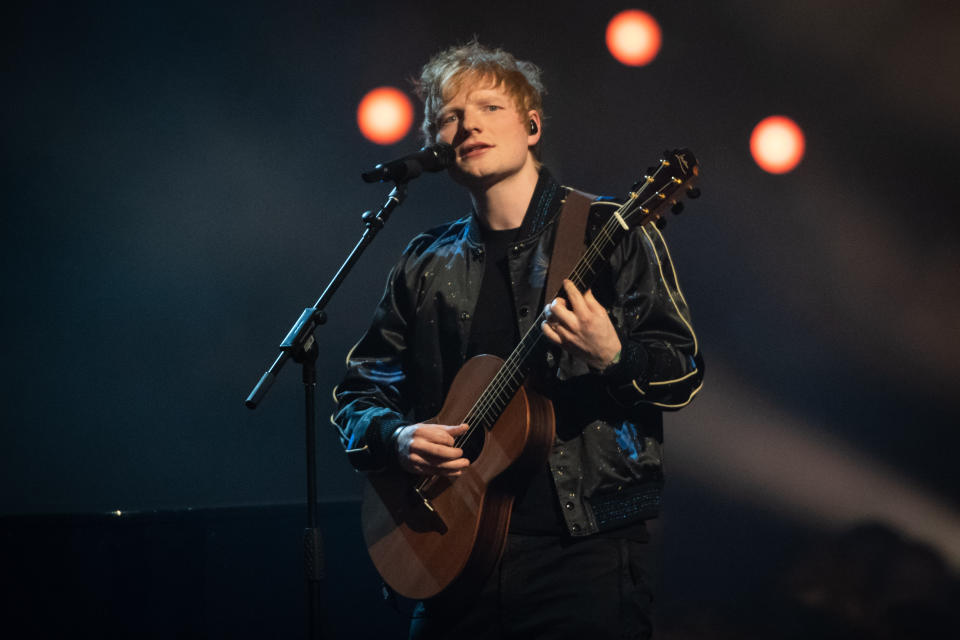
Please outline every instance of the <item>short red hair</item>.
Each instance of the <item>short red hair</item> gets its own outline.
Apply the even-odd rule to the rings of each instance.
[[[465,82],[487,83],[492,87],[501,87],[513,98],[518,110],[523,114],[533,110],[539,114],[542,124],[544,118],[542,95],[546,92],[542,82],[540,69],[531,62],[518,60],[511,54],[501,49],[489,49],[474,40],[467,44],[448,48],[433,56],[423,68],[419,81],[416,86],[418,95],[424,102],[424,117],[421,129],[428,145],[434,143],[439,128],[437,120],[439,113],[448,100],[455,96]],[[534,149],[535,155],[539,155],[539,143]]]

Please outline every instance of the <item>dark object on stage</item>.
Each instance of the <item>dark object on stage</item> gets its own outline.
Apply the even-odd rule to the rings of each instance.
[[[291,358],[301,364],[305,398],[307,506],[307,527],[304,533],[304,564],[308,590],[309,614],[307,618],[307,638],[323,637],[321,600],[324,556],[322,549],[322,539],[316,519],[317,496],[316,491],[316,433],[315,419],[316,361],[320,348],[314,334],[315,329],[326,322],[326,306],[360,256],[385,224],[394,209],[405,201],[409,177],[405,179],[395,178],[395,184],[383,205],[377,212],[367,211],[362,216],[365,228],[359,241],[312,308],[304,310],[281,343],[279,354],[270,367],[261,377],[245,401],[247,408],[255,409],[270,389],[282,367]],[[435,161],[420,159],[434,168],[442,162],[452,163],[452,149],[448,145],[449,158],[441,147],[431,150]],[[416,176],[423,170],[420,161],[416,161]],[[403,159],[413,165],[414,160]]]
[[[471,428],[455,442],[473,463],[457,478],[415,476],[395,469],[369,475],[362,509],[363,533],[372,561],[386,583],[404,597],[422,599],[471,587],[485,579],[498,560],[505,543],[514,496],[510,490],[516,478],[544,464],[554,437],[553,406],[524,384],[532,355],[540,351],[542,313],[506,361],[485,354],[468,360],[456,376],[439,415],[428,422],[453,425],[467,423]],[[634,184],[626,201],[609,218],[574,267],[569,278],[582,293],[590,288],[596,275],[631,228],[657,222],[668,207],[675,207],[683,195],[700,195],[690,187],[700,172],[695,157],[688,149],[667,152],[657,168],[650,171]]]
[[[455,153],[453,147],[445,142],[422,148],[417,152],[384,164],[379,164],[373,169],[362,174],[362,179],[368,183],[384,181],[405,182],[418,177],[423,171],[436,172],[443,170],[453,165],[455,160]]]

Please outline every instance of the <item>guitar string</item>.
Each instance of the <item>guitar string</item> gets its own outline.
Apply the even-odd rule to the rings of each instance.
[[[538,333],[526,348],[515,350],[497,373],[494,379],[465,418],[465,423],[474,425],[456,442],[459,444],[469,438],[480,424],[492,421],[488,411],[494,407],[499,413],[508,405],[516,388],[511,391],[511,398],[507,398],[503,392],[513,386],[518,387],[524,381],[519,367],[537,344],[542,333]],[[623,227],[614,222],[618,213],[628,218],[635,214],[636,208],[628,212],[631,204],[636,202],[640,194],[636,194],[624,203],[604,226],[578,263],[571,276],[572,280],[580,279],[579,288],[587,288],[583,278],[587,271],[596,272],[590,259],[591,254],[597,258],[606,259],[602,251],[607,249],[604,245],[611,244],[616,245],[613,235]],[[643,225],[651,221],[656,210],[664,206],[667,198],[663,191],[657,191],[643,202],[641,208],[649,218]],[[661,197],[661,202],[653,211],[645,208],[657,197]],[[662,164],[644,187],[652,183],[663,168]],[[530,329],[539,329],[542,321],[539,316]],[[529,330],[518,346],[522,346],[531,334]],[[674,177],[667,185],[684,183]]]
[[[499,369],[491,382],[468,412],[463,421],[469,425],[468,431],[455,440],[455,446],[461,447],[485,421],[490,419],[488,412],[500,400],[504,390],[513,385],[517,386],[513,393],[518,389],[524,378],[514,379],[520,372],[521,365],[537,346],[543,334],[541,326],[545,315],[541,312],[521,340],[518,346]],[[575,267],[571,275],[571,280],[581,279],[579,284],[584,285],[583,279],[587,271],[594,271],[590,266],[589,258],[591,251],[596,258],[603,258],[600,245],[610,243],[616,244],[613,238],[614,234],[623,230],[617,218],[626,219],[636,214],[636,207],[631,210],[631,205],[636,204],[643,190],[651,184],[666,165],[661,164],[642,188],[629,199],[608,219]],[[661,191],[656,191],[643,202],[640,207],[650,219],[640,224],[646,224],[654,219],[653,213],[657,210],[648,208],[652,201],[660,195]],[[418,490],[422,490],[438,476],[432,475],[424,478],[418,484]],[[498,407],[498,413],[503,411],[511,400],[511,396],[503,407]]]
[[[545,315],[541,312],[521,340],[519,346],[504,363],[495,375],[494,379],[467,414],[464,420],[469,426],[468,431],[455,440],[455,446],[460,447],[490,418],[488,414],[491,407],[495,406],[504,389],[518,381],[513,378],[520,373],[520,365],[537,346],[542,335],[541,325]],[[614,244],[613,235],[623,230],[615,216],[610,217],[575,267],[571,279],[582,279],[585,274],[585,270],[589,270],[587,257],[592,249],[597,257],[603,256],[598,247],[609,242]],[[616,213],[627,218],[635,214],[636,209],[627,211],[639,198],[639,192],[620,207]],[[421,492],[440,476],[434,475],[423,478],[417,485],[417,490]],[[644,209],[658,195],[655,193],[644,201],[640,208]],[[522,376],[518,382],[522,384]]]
[[[491,383],[465,418],[465,422],[472,427],[460,438],[465,442],[479,425],[490,420],[489,410],[494,407],[500,412],[505,406],[498,406],[505,400],[503,391],[514,385],[522,384],[522,378],[517,379],[523,361],[537,346],[542,335],[543,312],[541,312],[521,341],[519,346],[524,348],[515,350],[502,366]],[[613,234],[622,228],[613,215],[597,235],[571,274],[571,279],[582,286],[587,271],[594,271],[590,266],[590,257],[603,258],[602,245],[613,244]],[[617,213],[621,214],[634,199],[619,208]],[[532,332],[537,334],[531,339]],[[474,421],[471,425],[470,418]]]
[[[524,347],[532,332],[536,330],[537,334],[525,348],[515,350],[503,364],[491,383],[468,413],[464,420],[470,427],[467,432],[455,441],[458,447],[464,443],[482,423],[490,420],[489,410],[495,407],[499,413],[509,404],[509,399],[504,398],[503,391],[518,383],[522,384],[522,379],[514,379],[520,372],[521,364],[537,345],[542,334],[541,326],[543,313],[541,313],[521,340],[519,347]],[[570,279],[582,279],[588,270],[593,271],[589,257],[591,253],[597,258],[604,258],[600,245],[614,243],[612,235],[623,228],[616,219],[616,215],[631,217],[636,210],[627,212],[631,204],[635,204],[640,194],[638,193],[621,206],[617,211],[605,224],[574,269]],[[656,192],[644,201],[641,210],[650,204],[660,193]],[[654,179],[661,170],[662,166],[653,174]],[[507,404],[499,406],[503,401]]]
[[[542,311],[524,335],[517,347],[500,368],[494,378],[464,418],[469,427],[467,431],[455,440],[455,447],[461,447],[489,418],[488,413],[491,407],[495,406],[499,397],[503,395],[503,390],[513,383],[519,387],[524,378],[513,380],[520,372],[521,364],[536,347],[543,336],[541,325],[545,318]],[[622,229],[613,215],[604,225],[590,246],[592,248],[600,243],[613,242],[613,233]],[[424,478],[417,484],[417,490],[422,491],[439,477],[433,474]],[[589,249],[575,267],[570,279],[583,277],[581,266]],[[616,210],[621,216],[629,204],[635,201],[636,196]],[[603,256],[597,251],[597,256]],[[627,216],[633,215],[632,211]]]
[[[539,335],[532,340],[528,337],[536,330],[541,328],[543,315],[542,311],[537,318],[540,322],[534,321],[521,343],[528,342],[526,348],[516,352],[508,358],[501,370],[506,372],[505,378],[513,378],[519,372],[520,362],[525,359],[531,349],[536,345]],[[593,270],[586,267],[586,263],[582,259],[571,275],[572,279],[582,280],[587,270]],[[605,228],[598,236],[597,240],[590,247],[594,255],[601,255],[593,245],[603,244],[610,239],[610,235]],[[491,385],[492,395],[496,395],[498,391],[495,385]],[[584,255],[589,258],[591,250]]]

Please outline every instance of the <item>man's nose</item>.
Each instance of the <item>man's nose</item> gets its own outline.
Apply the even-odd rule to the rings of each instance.
[[[468,132],[480,130],[480,119],[475,111],[470,109],[465,109],[461,121],[461,125],[462,129]]]

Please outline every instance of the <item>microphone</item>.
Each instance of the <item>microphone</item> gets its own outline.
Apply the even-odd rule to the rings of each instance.
[[[455,153],[453,147],[446,143],[438,143],[431,146],[425,147],[415,153],[407,155],[387,163],[377,165],[371,170],[361,174],[362,179],[368,183],[383,181],[405,182],[416,178],[424,171],[437,172],[452,166],[455,160]]]

